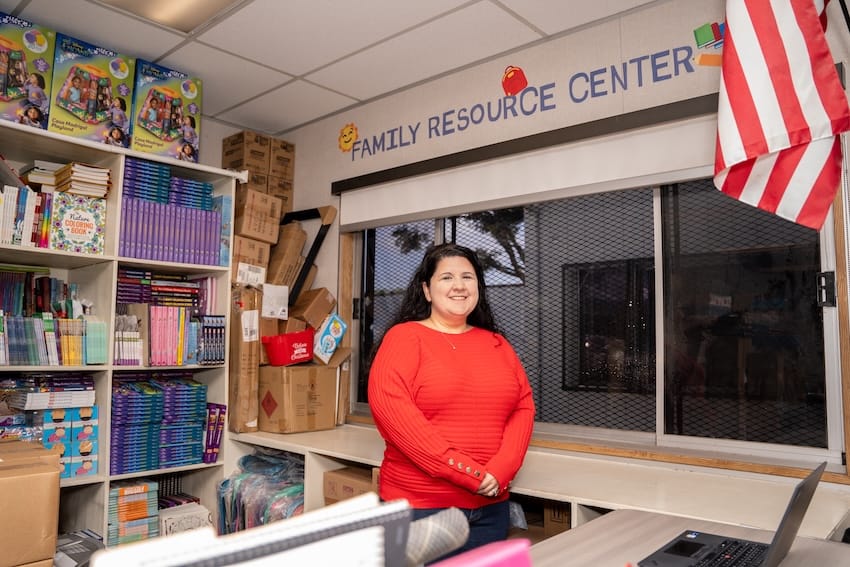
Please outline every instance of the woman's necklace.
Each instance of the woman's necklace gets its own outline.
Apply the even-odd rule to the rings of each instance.
[[[451,333],[444,330],[443,331],[444,327],[433,318],[429,316],[429,319],[433,326],[449,345],[453,349],[451,350],[456,350],[456,345],[451,341],[449,339],[447,335],[452,334],[460,334],[458,333]],[[465,326],[464,330],[460,332],[464,332],[467,330],[467,326]]]

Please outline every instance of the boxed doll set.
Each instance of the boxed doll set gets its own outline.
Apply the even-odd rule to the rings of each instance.
[[[139,59],[136,66],[135,95],[133,110],[134,134],[130,148],[135,150],[197,163],[199,150],[202,92],[202,81],[185,73]]]
[[[43,129],[47,128],[50,106],[51,83],[53,75],[54,55],[56,36],[55,32],[22,19],[0,12],[0,119],[16,122]]]
[[[63,34],[57,34],[52,87],[52,104],[48,127],[49,131],[92,141],[129,148],[133,130],[128,110],[132,103],[135,59]]]

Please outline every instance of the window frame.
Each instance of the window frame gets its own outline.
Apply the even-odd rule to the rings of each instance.
[[[591,453],[599,455],[636,457],[664,462],[696,464],[736,470],[774,470],[785,467],[779,463],[788,461],[786,452],[773,450],[769,444],[724,440],[718,444],[716,440],[665,434],[663,423],[663,398],[656,400],[658,424],[654,433],[619,431],[540,422],[536,423],[532,446]],[[844,240],[835,235],[844,234],[843,199],[837,199],[835,209],[820,234],[823,270],[836,270],[838,306],[824,312],[824,339],[828,349],[838,348],[838,337],[847,332],[839,326],[850,327],[846,322],[847,304],[847,285],[846,266],[839,251]],[[847,367],[844,352],[839,348],[836,354],[827,357],[827,411],[846,415],[844,411],[848,405],[846,380],[839,370]],[[829,449],[843,452],[849,426],[842,417],[837,428],[830,424],[828,432]],[[347,421],[351,423],[372,424],[367,403],[357,401],[353,398]],[[655,304],[656,314],[656,350],[663,349],[663,298],[657,296]],[[819,450],[799,449],[799,463],[820,457]],[[655,267],[656,290],[663,290],[663,271]],[[663,357],[659,351],[657,358],[657,379],[663,380]],[[654,187],[654,206],[660,210],[660,188]],[[442,232],[441,219],[435,219],[435,239],[439,239]],[[840,478],[850,484],[850,475],[846,468]],[[660,232],[660,216],[656,212],[656,231]],[[356,233],[343,233],[343,237],[357,239]],[[655,237],[656,247],[660,248],[660,233]],[[356,376],[352,376],[352,385],[357,383]],[[663,396],[663,387],[655,395]],[[657,259],[661,250],[656,250]]]

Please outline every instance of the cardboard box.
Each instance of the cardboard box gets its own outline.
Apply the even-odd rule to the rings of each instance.
[[[307,322],[307,324],[315,329],[319,328],[325,319],[333,310],[336,306],[336,299],[330,291],[326,288],[318,288],[302,291],[292,307],[290,313],[290,317],[298,318]]]
[[[4,550],[0,557],[0,567],[8,567],[52,559],[55,553],[58,528],[59,500],[59,470],[57,457],[57,464],[46,464],[42,462],[23,464],[9,464],[0,466],[0,499],[6,512],[0,515],[0,549]]]
[[[380,470],[376,467],[370,468],[352,466],[324,472],[323,477],[323,493],[325,505],[329,505],[340,501],[371,492],[377,492],[377,476],[375,471]]]
[[[139,58],[136,62],[133,113],[133,132],[131,146],[134,150],[196,163],[198,159],[200,142],[203,92],[203,81],[198,77]]]
[[[16,122],[42,129],[47,129],[51,104],[51,97],[56,39],[55,31],[0,12],[0,36],[5,47],[0,51],[10,67],[7,72],[7,79],[4,92],[0,93],[0,119]]]
[[[293,433],[331,429],[335,427],[338,384],[338,367],[350,353],[333,357],[327,366],[311,363],[292,366],[265,366],[260,368],[260,398],[259,429],[266,432],[279,433]]]
[[[228,418],[230,430],[237,433],[258,431],[258,402],[260,342],[259,329],[259,317],[262,295],[258,289],[244,286],[235,286],[231,293],[231,309],[229,367]]]
[[[134,58],[57,32],[51,92],[52,97],[48,127],[49,131],[98,143],[105,143],[121,147],[130,147],[132,138],[136,135],[132,117],[132,109],[135,88],[134,77],[137,62]]]
[[[302,228],[300,222],[290,222],[280,226],[279,232],[278,243],[271,251],[271,258],[280,260],[286,262],[292,262],[301,255],[307,240],[307,232]]]
[[[267,182],[267,193],[280,198],[282,202],[282,208],[283,212],[293,211],[294,185],[292,180],[277,176],[269,175]]]
[[[304,258],[301,254],[307,239],[307,235],[298,222],[292,222],[281,226],[277,244],[270,251],[270,258],[266,277],[269,283],[292,286],[304,262]]]
[[[294,180],[295,150],[295,145],[280,139],[272,139],[270,144],[271,148],[269,171],[270,175],[284,178],[290,180]]]
[[[267,215],[253,210],[249,210],[239,214],[238,212],[234,221],[234,229],[236,234],[272,245],[277,243],[279,232],[279,219]]]
[[[570,529],[570,503],[547,500],[544,504],[544,508],[543,529],[545,538],[561,533]]]
[[[280,198],[269,194],[240,186],[236,191],[235,208],[235,215],[240,215],[250,213],[267,216],[275,220],[276,226],[274,238],[276,243],[278,236],[280,219],[282,215],[282,203]]]
[[[231,275],[231,282],[247,285],[260,285],[265,282],[267,275],[267,270],[269,262],[270,244],[245,237],[236,235],[233,239],[233,245]]]
[[[314,353],[314,331],[311,327],[300,331],[261,337],[264,349],[267,353],[268,364],[275,366],[286,366],[312,361]]]
[[[299,256],[291,262],[277,261],[270,261],[269,269],[266,276],[268,283],[273,283],[279,285],[284,285],[292,289],[294,285],[305,261],[305,257]],[[303,290],[307,286],[302,286]]]
[[[263,337],[278,335],[279,334],[283,334],[278,330],[280,319],[269,317],[260,317],[260,326],[259,324],[261,343]],[[265,348],[260,348],[260,364],[264,365],[269,363]]]
[[[46,559],[18,566],[19,567],[54,567],[54,558]]]
[[[0,442],[0,466],[12,465],[39,464],[45,464],[58,467],[61,455],[58,449],[53,448],[49,449],[42,446],[37,443],[16,440]]]
[[[222,139],[222,162],[221,167],[239,170],[247,169],[259,173],[268,173],[270,156],[270,137],[247,130],[245,130]]]
[[[278,320],[277,326],[278,330],[277,334],[291,333],[301,331],[307,328],[307,323],[303,320],[292,318],[285,320]]]
[[[237,192],[240,190],[252,190],[264,193],[268,193],[269,178],[267,173],[249,169],[247,169],[248,176],[247,177],[247,183],[237,183]]]

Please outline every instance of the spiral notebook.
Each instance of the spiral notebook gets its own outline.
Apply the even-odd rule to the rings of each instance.
[[[375,493],[368,493],[297,516],[247,530],[218,537],[212,529],[203,528],[122,547],[110,548],[92,556],[91,567],[190,567],[200,565],[211,567],[238,565],[267,565],[272,558],[281,559],[288,556],[284,552],[313,544],[312,548],[288,555],[290,557],[312,551],[315,558],[329,546],[338,554],[341,548],[333,543],[337,536],[350,535],[337,541],[346,541],[347,545],[357,545],[364,560],[368,558],[375,545],[382,541],[383,545],[380,555],[386,565],[406,565],[406,547],[411,518],[411,509],[406,499],[381,503]],[[374,527],[383,528],[383,538],[376,539]]]

